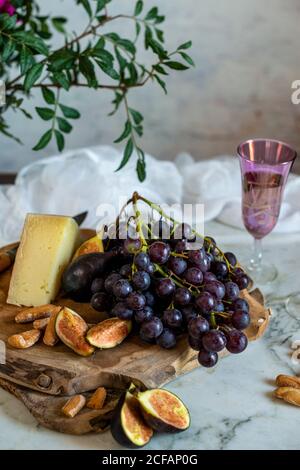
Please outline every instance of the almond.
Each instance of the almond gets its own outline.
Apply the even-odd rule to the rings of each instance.
[[[13,347],[19,349],[24,349],[28,348],[32,346],[39,340],[41,333],[41,331],[37,329],[31,329],[33,330],[29,330],[22,333],[13,335],[8,338],[8,344]]]
[[[103,387],[99,387],[93,394],[89,400],[88,401],[86,406],[89,408],[93,409],[98,410],[102,409],[106,398],[106,389]]]
[[[27,323],[32,322],[36,320],[46,318],[51,316],[51,314],[61,309],[61,307],[54,305],[50,304],[46,304],[41,306],[28,308],[22,310],[16,315],[15,320],[18,323]]]
[[[282,375],[278,375],[276,379],[276,385],[279,387],[292,387],[298,389],[300,389],[300,377],[290,376],[284,375],[280,374]]]
[[[85,405],[86,403],[86,398],[82,395],[76,395],[72,397],[65,403],[65,404],[62,409],[62,411],[66,416],[70,418],[74,418]]]
[[[282,399],[288,403],[295,405],[300,407],[300,390],[292,387],[280,387],[275,390],[275,396]]]

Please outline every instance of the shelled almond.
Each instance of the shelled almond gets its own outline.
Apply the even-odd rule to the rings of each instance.
[[[99,387],[93,394],[88,401],[86,406],[89,408],[93,409],[98,410],[102,409],[107,395],[106,390],[104,387]]]
[[[32,307],[21,310],[16,316],[15,319],[16,323],[29,323],[34,321],[37,320],[49,317],[55,312],[60,310],[62,308],[60,307],[55,305],[49,304],[48,304],[36,307]]]
[[[57,317],[62,307],[58,307],[51,315],[48,324],[46,328],[45,333],[43,339],[44,344],[48,346],[54,346],[59,340],[55,327]]]
[[[33,330],[29,330],[22,333],[13,335],[8,338],[8,344],[13,347],[19,349],[26,349],[34,345],[39,339],[41,335],[41,331],[37,329],[31,329]]]
[[[276,379],[276,384],[278,388],[275,390],[274,395],[278,398],[282,399],[288,403],[295,405],[300,407],[300,377],[291,376],[283,375],[279,375]]]
[[[85,405],[86,403],[86,398],[82,395],[76,395],[72,397],[65,403],[65,404],[62,409],[63,414],[70,418],[74,418]]]
[[[276,379],[276,383],[277,387],[292,387],[298,389],[300,389],[300,377],[291,376],[283,375],[278,375]]]

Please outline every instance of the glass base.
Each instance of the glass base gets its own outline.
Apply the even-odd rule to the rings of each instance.
[[[291,295],[286,301],[286,308],[289,314],[299,319],[300,317],[300,292],[299,294]]]
[[[259,269],[255,268],[253,265],[247,266],[246,267],[246,271],[253,281],[255,285],[259,286],[260,285],[265,285],[273,282],[276,280],[278,273],[277,268],[272,264],[262,264]]]

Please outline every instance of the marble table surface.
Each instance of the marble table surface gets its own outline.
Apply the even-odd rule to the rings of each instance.
[[[167,388],[180,396],[190,409],[192,424],[188,431],[175,435],[156,435],[148,446],[148,449],[195,449],[300,449],[300,409],[273,398],[274,380],[279,373],[300,375],[300,365],[294,366],[291,361],[291,343],[293,339],[300,339],[300,311],[298,317],[289,316],[285,308],[285,298],[300,289],[299,279],[300,267],[300,233],[296,234],[272,234],[265,240],[265,259],[275,263],[280,273],[276,282],[262,289],[273,312],[270,325],[264,337],[249,346],[242,355],[231,355],[223,359],[213,370],[198,369],[170,383]],[[65,435],[47,430],[38,425],[35,420],[18,400],[4,391],[0,391],[0,449],[121,449],[113,440],[109,431],[103,434],[80,436]],[[221,246],[234,251],[243,259],[248,256],[251,243],[249,235],[241,231],[214,222],[206,225],[206,233],[214,235]]]

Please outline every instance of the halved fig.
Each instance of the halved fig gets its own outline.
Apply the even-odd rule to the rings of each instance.
[[[92,345],[100,349],[107,349],[115,347],[118,345],[127,337],[131,330],[132,326],[132,322],[129,320],[123,320],[116,317],[107,319],[92,327],[88,332],[86,336],[87,341]]]
[[[76,251],[73,257],[73,261],[80,256],[83,255],[90,253],[100,252],[104,252],[103,243],[101,238],[98,234],[93,237],[87,240],[80,245]]]
[[[141,413],[138,401],[128,390],[121,396],[111,421],[111,431],[112,435],[117,442],[122,445],[131,448],[136,448],[145,446],[150,440],[153,434],[153,430],[146,423]]]
[[[88,326],[81,316],[74,311],[67,307],[64,307],[57,316],[55,327],[56,332],[61,341],[79,355],[84,356],[89,356],[93,353],[95,349],[86,341],[85,336],[88,329]]]
[[[144,392],[138,392],[136,396],[145,420],[151,428],[158,432],[172,432],[172,433],[184,431],[190,426],[190,417],[188,409],[178,397],[169,391],[161,389],[152,389]]]

